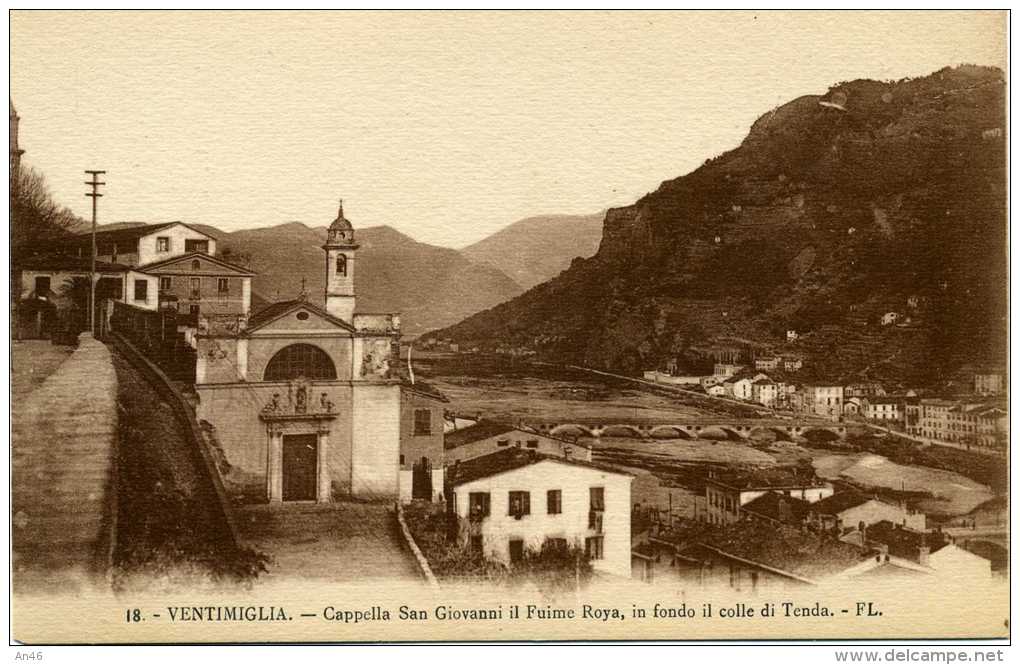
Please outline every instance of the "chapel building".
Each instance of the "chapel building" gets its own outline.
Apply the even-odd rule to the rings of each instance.
[[[329,502],[344,498],[391,499],[399,496],[399,461],[401,438],[401,380],[394,370],[399,357],[400,315],[356,313],[354,279],[357,245],[352,224],[344,216],[342,202],[336,218],[329,227],[325,244],[326,280],[324,303],[314,303],[305,292],[293,300],[276,302],[251,315],[242,330],[233,333],[213,331],[198,335],[195,389],[198,396],[197,418],[208,423],[232,470],[231,474],[271,502]]]

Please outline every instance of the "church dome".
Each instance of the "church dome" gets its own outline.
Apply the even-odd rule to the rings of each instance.
[[[353,227],[350,221],[344,217],[342,200],[341,199],[336,219],[330,225],[328,229],[328,244],[350,244],[354,242],[354,232]]]

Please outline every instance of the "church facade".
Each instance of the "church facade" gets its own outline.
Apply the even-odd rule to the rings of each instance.
[[[327,281],[324,304],[315,304],[304,294],[295,299],[275,303],[250,316],[241,330],[233,333],[210,332],[196,336],[198,359],[196,368],[197,418],[209,425],[231,468],[231,480],[255,489],[268,502],[311,501],[325,503],[345,497],[372,499],[395,498],[399,491],[401,381],[390,368],[399,359],[399,315],[355,313],[354,267],[357,248],[352,225],[344,216],[342,207],[328,230],[325,252]]]

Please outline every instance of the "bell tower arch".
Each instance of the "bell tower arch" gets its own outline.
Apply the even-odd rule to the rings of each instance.
[[[344,217],[343,202],[341,198],[336,219],[330,225],[327,232],[327,241],[322,247],[326,254],[326,270],[325,307],[328,313],[347,322],[352,324],[355,308],[355,292],[354,283],[355,253],[359,246],[354,239],[354,231],[351,222]]]

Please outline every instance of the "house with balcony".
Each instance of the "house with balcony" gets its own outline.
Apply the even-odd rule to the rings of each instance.
[[[447,516],[459,541],[489,558],[512,566],[530,550],[537,551],[546,543],[583,548],[596,570],[623,577],[631,576],[631,474],[578,460],[541,454],[534,450],[512,447],[488,455],[454,463],[446,469]]]

